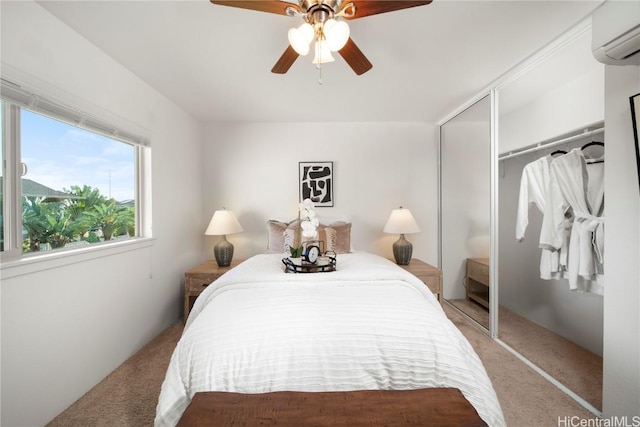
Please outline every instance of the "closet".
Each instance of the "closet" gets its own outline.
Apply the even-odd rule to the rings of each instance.
[[[598,251],[602,250],[604,223],[604,175],[606,142],[604,138],[604,66],[593,58],[590,48],[591,38],[589,28],[585,27],[554,52],[512,81],[498,88],[497,150],[498,154],[497,203],[498,268],[499,306],[497,336],[572,393],[578,395],[584,405],[597,412],[602,406],[602,363],[604,268],[598,260]]]
[[[548,258],[545,266],[545,256],[559,256],[561,251],[550,252],[540,248],[540,238],[544,217],[544,202],[541,210],[529,197],[526,203],[522,203],[522,179],[525,168],[543,162],[551,163],[566,153],[551,154],[558,151],[582,151],[582,146],[592,143],[595,137],[602,143],[602,130],[595,135],[560,138],[569,141],[552,148],[543,148],[519,155],[502,157],[499,164],[499,290],[499,338],[598,410],[601,409],[603,325],[603,297],[598,290],[598,279],[580,281],[585,287],[573,289],[567,276],[568,272],[561,261],[559,267],[549,268]],[[526,231],[518,235],[522,230],[521,218],[523,206],[527,211]],[[602,167],[603,163],[593,163],[594,167]],[[571,219],[566,219],[569,233]],[[595,285],[595,289],[589,288],[590,284]],[[570,260],[572,254],[565,254]]]
[[[440,123],[441,265],[443,272],[443,291],[446,302],[487,328],[490,335],[526,360],[535,369],[595,414],[600,414],[602,405],[603,295],[606,291],[606,267],[602,263],[604,221],[603,170],[606,164],[604,132],[604,67],[592,57],[590,22],[584,21],[491,85],[487,92]],[[466,142],[456,139],[455,127],[471,129],[469,117],[475,117],[476,135],[466,135]],[[483,120],[468,112],[482,104]],[[470,163],[467,151],[485,150]],[[468,293],[488,295],[488,302],[475,300]],[[483,275],[479,275],[478,257],[487,263]],[[461,170],[473,176],[469,181],[459,177]],[[580,253],[586,248],[594,249],[585,259]],[[564,248],[566,236],[578,236]],[[587,188],[587,197],[579,200],[582,188]],[[541,175],[553,185],[538,183]],[[490,157],[483,165],[485,153]],[[456,208],[459,215],[450,216]]]

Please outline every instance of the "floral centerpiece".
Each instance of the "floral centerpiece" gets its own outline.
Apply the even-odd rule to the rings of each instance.
[[[291,257],[294,258],[298,258],[302,256],[303,250],[303,237],[305,240],[313,240],[317,238],[317,229],[319,225],[319,221],[315,212],[315,204],[308,198],[298,205],[298,224],[294,239],[294,244],[290,247]]]

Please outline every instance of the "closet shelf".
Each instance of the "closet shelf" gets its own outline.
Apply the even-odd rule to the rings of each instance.
[[[564,144],[589,137],[597,134],[604,133],[604,126],[592,129],[587,128],[584,132],[564,138],[542,142],[518,151],[511,151],[499,155],[499,160],[504,160],[526,154],[546,149],[549,149],[558,145]]]

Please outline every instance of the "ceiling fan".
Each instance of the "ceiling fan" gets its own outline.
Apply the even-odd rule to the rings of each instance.
[[[333,61],[332,52],[338,52],[358,76],[372,69],[372,65],[350,37],[349,26],[341,19],[350,20],[393,11],[430,4],[433,0],[298,0],[298,4],[282,0],[209,0],[214,4],[302,18],[305,22],[300,26],[289,30],[288,37],[290,44],[271,70],[273,73],[282,74],[286,73],[298,57],[309,53],[311,44],[313,41],[315,54],[313,64],[320,64]]]

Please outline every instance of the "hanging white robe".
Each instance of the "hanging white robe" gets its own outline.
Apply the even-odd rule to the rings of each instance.
[[[524,239],[529,220],[529,210],[530,204],[534,204],[543,215],[545,211],[545,203],[548,192],[549,182],[550,177],[549,166],[553,158],[550,154],[527,164],[523,169],[521,178],[516,223],[516,240],[521,241]],[[566,250],[568,247],[568,231],[564,232],[565,241],[559,250],[551,250],[548,248],[542,248],[540,263],[540,277],[545,280],[558,279],[563,277],[563,272],[566,268]]]
[[[556,250],[562,247],[565,212],[569,209],[573,209],[574,219],[572,224],[568,254],[567,277],[572,290],[591,292],[602,295],[604,291],[604,269],[603,264],[604,242],[604,163],[587,163],[581,149],[577,147],[564,156],[554,159],[550,166],[550,178],[548,196],[545,203],[545,211],[540,239],[540,247]]]

